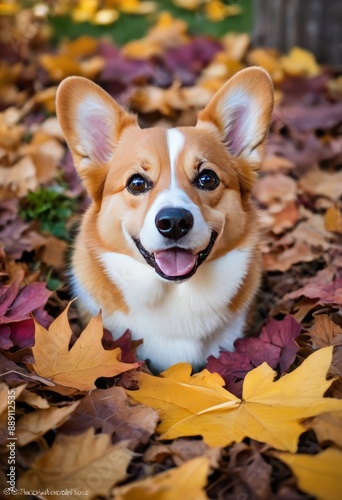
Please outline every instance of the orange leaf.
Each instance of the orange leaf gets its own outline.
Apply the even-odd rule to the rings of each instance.
[[[109,351],[103,348],[101,341],[103,334],[103,328],[100,314],[92,319],[69,351],[69,344],[72,333],[67,316],[69,306],[60,314],[47,330],[35,321],[35,344],[32,349],[35,362],[33,368],[36,373],[60,385],[86,391],[95,388],[94,381],[100,377],[111,377],[139,366],[139,363],[127,364],[118,361],[121,353],[120,347]]]
[[[286,73],[292,76],[303,76],[312,77],[316,76],[321,73],[321,68],[317,63],[313,54],[306,50],[299,47],[293,47],[287,56],[282,56],[280,59],[280,63],[282,67]]]
[[[341,210],[337,207],[333,206],[329,208],[325,214],[324,221],[326,230],[339,233],[342,234],[342,214]]]

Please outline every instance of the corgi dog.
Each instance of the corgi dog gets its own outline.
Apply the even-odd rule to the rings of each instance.
[[[204,366],[209,355],[218,355],[220,349],[233,350],[234,341],[243,335],[247,313],[259,285],[261,266],[258,244],[258,216],[251,200],[251,193],[262,159],[273,107],[273,87],[269,75],[262,68],[252,67],[240,71],[224,84],[204,109],[199,112],[197,124],[192,127],[140,129],[135,116],[125,111],[99,86],[82,77],[69,77],[60,84],[57,94],[57,114],[77,170],[93,202],[84,214],[72,257],[72,285],[82,318],[87,321],[101,310],[104,325],[116,339],[129,329],[134,340],[144,339],[137,352],[140,358],[149,360],[153,369],[160,372],[176,362],[190,362],[196,370]]]

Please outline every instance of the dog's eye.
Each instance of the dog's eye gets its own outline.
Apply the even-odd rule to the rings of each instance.
[[[139,174],[134,174],[128,181],[126,186],[128,190],[131,194],[136,195],[142,194],[149,190],[152,186],[152,185],[151,181],[150,181]]]
[[[220,181],[217,175],[214,171],[207,169],[206,169],[201,172],[200,172],[195,180],[195,183],[198,188],[204,190],[215,190],[218,186],[220,182]]]

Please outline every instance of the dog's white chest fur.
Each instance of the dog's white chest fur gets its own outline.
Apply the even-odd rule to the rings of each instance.
[[[121,254],[109,252],[101,254],[102,266],[114,285],[119,287],[129,308],[128,315],[118,311],[109,315],[103,310],[103,325],[112,332],[114,338],[119,338],[128,327],[134,340],[144,339],[143,343],[138,349],[138,356],[143,359],[148,358],[154,368],[161,370],[179,361],[190,362],[194,367],[204,365],[209,354],[219,355],[219,347],[232,350],[235,339],[241,336],[245,320],[245,311],[248,305],[234,317],[229,309],[229,304],[241,285],[247,271],[250,254],[249,250],[233,250],[224,256],[202,265],[191,280],[179,284],[166,282],[160,279],[152,268],[129,257]],[[96,314],[101,308],[79,283],[74,282],[74,290],[79,299],[92,314]]]

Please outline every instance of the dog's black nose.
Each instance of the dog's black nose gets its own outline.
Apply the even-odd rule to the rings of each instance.
[[[172,239],[177,240],[186,235],[193,226],[193,215],[187,210],[183,208],[178,208],[171,207],[160,210],[156,216],[155,221],[156,226],[160,234],[168,238]]]

